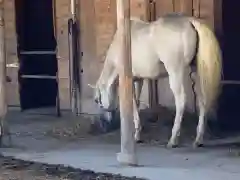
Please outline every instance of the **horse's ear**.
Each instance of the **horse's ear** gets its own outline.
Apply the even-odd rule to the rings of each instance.
[[[95,89],[96,87],[96,86],[89,84],[88,85],[89,87]]]

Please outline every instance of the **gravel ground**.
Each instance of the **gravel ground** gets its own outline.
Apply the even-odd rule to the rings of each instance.
[[[109,174],[103,173],[95,173],[92,171],[77,169],[76,169],[69,167],[65,167],[61,165],[49,165],[40,163],[30,162],[14,159],[10,157],[4,157],[0,155],[0,180],[60,180],[114,180],[145,180],[140,178],[132,177],[125,177],[118,175]]]

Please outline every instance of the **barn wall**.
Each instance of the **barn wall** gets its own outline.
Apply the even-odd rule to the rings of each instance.
[[[216,0],[176,0],[172,1],[166,0],[155,0],[156,4],[156,16],[158,17],[171,12],[180,12],[203,19],[211,27],[219,32],[221,29],[221,2]],[[95,0],[95,15],[96,33],[95,31],[96,39],[96,58],[101,62],[100,68],[101,66],[107,49],[111,41],[116,24],[116,18],[115,1],[106,0],[102,1],[98,0]],[[173,95],[170,89],[169,85],[168,78],[163,79],[159,80],[158,89],[159,87],[159,103],[164,106],[171,107],[175,107]],[[132,11],[132,15],[137,16],[144,20],[148,20],[148,0],[132,0],[131,3]],[[186,90],[188,95],[187,102],[187,107],[189,110],[193,110],[193,102],[192,83],[189,76],[190,71],[188,70],[185,74],[185,82]],[[143,92],[141,98],[142,103],[143,101],[143,109],[147,103],[148,105],[148,85],[145,81],[143,88]],[[90,88],[89,91],[90,94]]]
[[[97,113],[97,108],[93,100],[93,90],[86,84],[95,84],[103,67],[105,53],[111,41],[116,28],[116,4],[115,0],[78,0],[78,11],[81,34],[81,50],[83,54],[81,65],[83,71],[81,75],[82,80],[81,97],[82,112],[91,113]],[[58,59],[60,100],[62,110],[63,109],[70,109],[69,92],[69,65],[68,30],[68,20],[71,16],[70,9],[70,2],[65,0],[55,0],[55,10],[56,35],[58,46]],[[169,12],[186,12],[206,20],[214,29],[221,29],[221,18],[219,18],[221,13],[221,6],[218,0],[196,0],[192,1],[188,0],[174,0],[175,4],[168,0],[156,0],[156,11],[157,17]],[[17,63],[18,60],[16,51],[17,47],[16,37],[15,22],[14,0],[7,0],[4,5],[5,9],[6,46],[7,58],[7,63]],[[8,75],[13,79],[12,83],[8,83],[8,103],[12,105],[19,105],[19,100],[17,76],[17,68],[10,67],[7,71]],[[169,88],[168,78],[159,80],[159,100],[160,104],[170,107],[174,107],[174,102],[172,94]],[[148,6],[149,0],[132,0],[131,3],[132,11],[132,15],[137,16],[144,20],[148,20]],[[147,83],[145,83],[141,99],[146,105],[148,102],[148,90]],[[187,71],[185,81],[187,88],[187,93],[191,95],[191,84]],[[192,107],[192,99],[189,95],[187,106],[190,110]]]
[[[97,113],[98,109],[96,105],[93,100],[93,92],[91,88],[86,84],[95,84],[99,76],[103,66],[105,54],[111,41],[116,29],[116,0],[87,0],[89,1],[80,0],[81,4],[80,5],[80,15],[82,38],[82,45],[83,55],[82,66],[83,70],[82,77],[82,95],[81,100],[82,108],[82,112],[89,113]],[[132,0],[131,3],[132,10],[132,14],[139,17],[144,20],[146,20],[148,15],[147,12],[147,4],[148,0]],[[142,96],[146,98],[148,96],[144,95]],[[146,94],[147,90],[143,92]]]
[[[159,17],[167,13],[176,12],[180,12],[193,16],[197,17],[205,21],[208,25],[214,29],[219,33],[222,29],[221,18],[221,5],[220,1],[216,0],[177,0],[173,1],[165,0],[155,0],[156,2],[156,13],[157,17]],[[173,95],[169,86],[169,83],[168,78],[164,78],[159,80],[158,84],[159,96],[159,103],[164,106],[172,108],[176,106],[175,105]],[[194,107],[193,95],[192,90],[192,84],[191,80],[189,76],[190,70],[187,70],[185,74],[185,83],[187,98],[187,104],[186,106],[189,111],[192,111]]]
[[[95,1],[93,0],[89,0],[87,1],[83,0],[79,0],[79,16],[80,22],[81,38],[80,36],[81,42],[81,50],[83,54],[81,65],[83,70],[81,76],[81,111],[87,113],[97,113],[97,109],[94,103],[93,102],[93,89],[88,86],[88,84],[93,84],[97,81],[96,80],[99,75],[102,68],[100,61],[97,59],[96,54],[97,49],[96,48],[97,39],[96,38],[96,26],[95,5]]]

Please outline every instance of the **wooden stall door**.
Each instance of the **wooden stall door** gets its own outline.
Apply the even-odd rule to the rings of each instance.
[[[18,54],[20,67],[19,68],[19,73],[20,99],[21,109],[24,110],[32,108],[37,108],[49,106],[56,106],[57,86],[56,78],[57,68],[57,63],[55,50],[56,48],[56,43],[54,34],[53,15],[53,4],[51,0],[16,0],[16,23],[18,43]]]
[[[223,11],[223,42],[224,40],[223,49],[223,55],[224,59],[223,64],[223,70],[224,80],[234,81],[240,83],[240,67],[239,54],[240,32],[240,22],[239,24],[240,13],[239,9],[240,5],[240,1],[230,0],[225,0],[222,5]],[[239,84],[227,84],[223,86],[219,104],[218,119],[224,131],[225,130],[229,130],[231,131],[236,130],[240,130],[240,122],[239,120],[240,116],[239,112],[240,96],[240,88]]]

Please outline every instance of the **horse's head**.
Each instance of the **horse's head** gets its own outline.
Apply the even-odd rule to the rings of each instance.
[[[117,99],[118,101],[115,91],[116,90],[112,87],[108,88],[104,86],[98,86],[100,85],[93,86],[89,84],[88,84],[94,91],[94,100],[97,105],[98,105],[99,109],[100,118],[98,122],[100,124],[98,124],[100,128],[103,132],[107,132],[112,130],[118,126],[114,120],[116,117],[117,103]]]
[[[100,85],[93,86],[89,84],[90,87],[94,89],[94,100],[101,109],[105,111],[111,112],[116,110],[117,108],[116,97],[116,93],[115,95],[114,90],[112,86],[111,87],[99,86]]]

